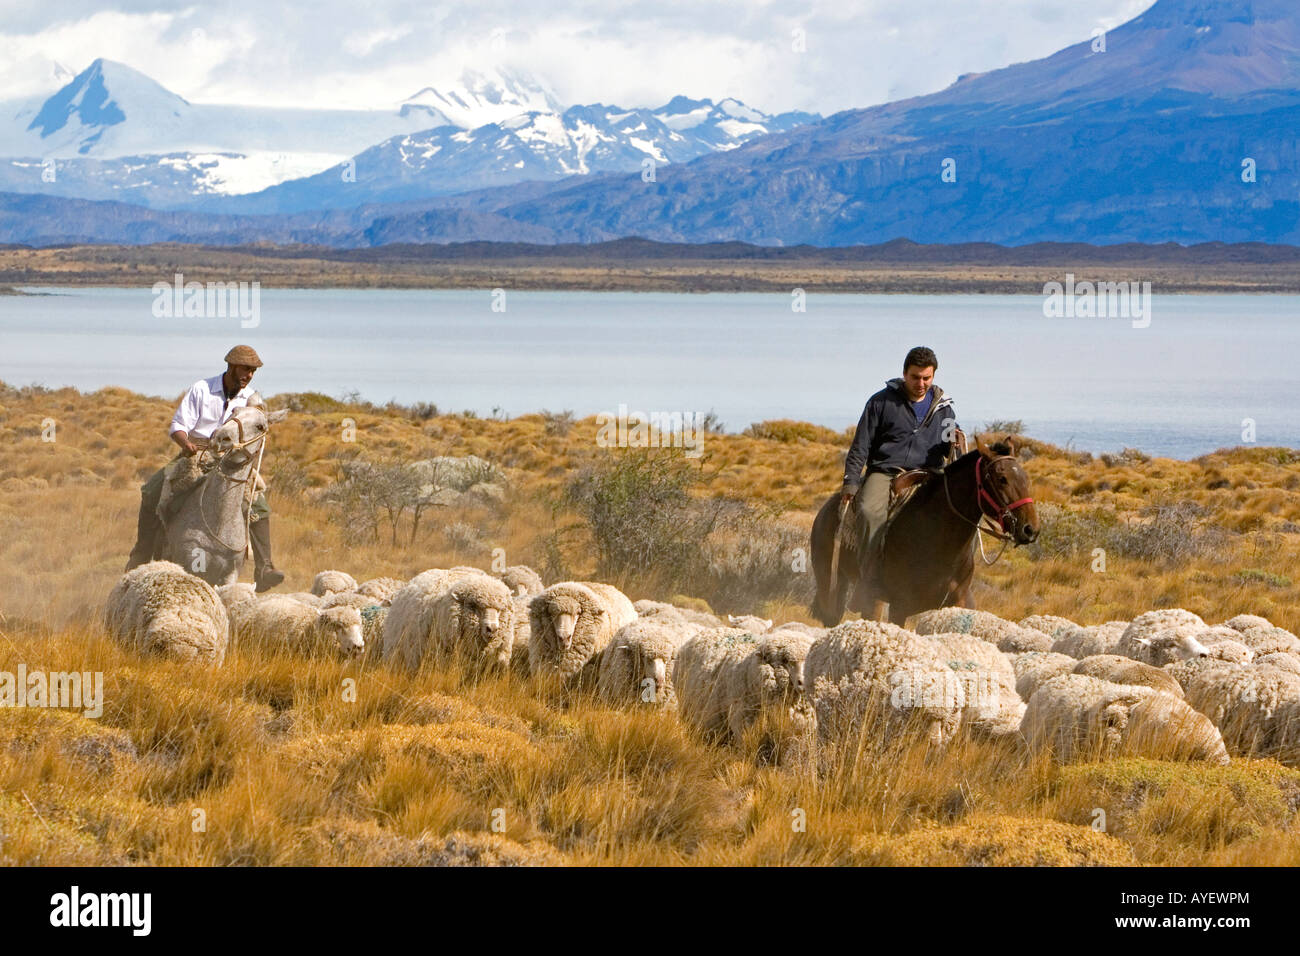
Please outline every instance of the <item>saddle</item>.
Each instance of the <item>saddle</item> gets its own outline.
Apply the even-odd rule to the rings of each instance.
[[[157,515],[165,526],[179,511],[184,502],[202,482],[215,463],[205,452],[191,456],[178,458],[164,468],[164,479],[157,508]]]
[[[891,521],[922,484],[934,475],[932,471],[925,469],[912,469],[899,474],[891,480],[887,521]]]
[[[207,475],[215,466],[217,462],[204,448],[200,453],[192,456],[179,458],[165,467],[163,484],[156,514],[165,526],[174,518],[190,495],[200,486]],[[246,491],[244,505],[246,510],[251,501],[268,487],[260,474],[251,488]],[[253,521],[260,517],[255,515]]]

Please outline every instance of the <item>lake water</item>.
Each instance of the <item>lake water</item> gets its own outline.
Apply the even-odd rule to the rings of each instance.
[[[254,381],[265,392],[317,391],[336,396],[354,390],[369,401],[435,402],[442,411],[515,414],[571,408],[579,417],[603,411],[714,411],[730,432],[764,419],[791,418],[842,429],[855,423],[868,396],[897,374],[908,347],[929,344],[940,357],[937,381],[954,399],[959,421],[969,432],[994,419],[1023,419],[1027,435],[1093,452],[1133,448],[1183,459],[1242,442],[1243,419],[1254,420],[1257,444],[1300,446],[1300,296],[1154,296],[1146,329],[1125,318],[1044,318],[1041,296],[809,295],[805,313],[793,313],[789,294],[508,292],[504,311],[494,311],[490,291],[342,290],[261,290],[257,327],[243,329],[239,318],[156,318],[151,288],[31,290],[54,295],[0,297],[0,381],[92,390],[111,384],[153,395],[176,396],[194,380],[221,372],[225,351],[238,341],[254,345],[266,363]]]

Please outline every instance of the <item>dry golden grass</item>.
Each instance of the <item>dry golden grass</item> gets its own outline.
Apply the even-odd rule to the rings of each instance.
[[[133,539],[139,482],[169,457],[162,432],[173,402],[111,389],[92,394],[0,390],[0,576],[0,669],[103,671],[105,711],[97,721],[66,711],[0,710],[0,863],[75,864],[894,864],[1243,864],[1300,862],[1300,772],[1269,761],[1237,761],[1225,768],[1138,759],[1058,768],[1007,743],[961,738],[940,754],[910,741],[849,746],[821,776],[765,766],[753,748],[719,749],[696,741],[671,714],[617,710],[585,698],[561,703],[519,678],[473,678],[447,669],[406,676],[380,665],[279,657],[236,647],[215,673],[134,657],[105,638],[98,616]],[[278,562],[289,574],[285,590],[307,589],[315,571],[336,566],[361,578],[486,562],[498,546],[510,562],[543,566],[549,532],[576,519],[547,503],[573,471],[609,452],[594,445],[595,420],[579,421],[563,435],[538,414],[503,422],[444,415],[428,419],[304,397],[268,450]],[[1091,624],[1165,606],[1187,607],[1214,623],[1247,611],[1300,631],[1300,456],[1282,449],[1235,449],[1199,459],[1103,462],[1030,441],[1034,495],[1054,509],[1043,549],[1013,551],[977,577],[979,605],[1009,619],[1044,612]],[[337,478],[340,457],[478,455],[503,467],[512,485],[505,504],[452,508],[426,519],[416,539],[349,542],[314,494]],[[787,510],[785,519],[807,529],[819,500],[835,488],[847,435],[782,421],[739,435],[709,435],[700,467],[713,476],[709,491]],[[1130,531],[1156,526],[1144,508],[1162,503],[1203,509],[1178,513],[1179,542],[1206,542],[1168,560],[1111,554],[1103,574],[1090,569],[1099,512]],[[579,532],[562,538],[565,564],[584,577],[595,569],[589,540]],[[619,583],[632,595],[704,604],[709,594],[662,594],[634,575]],[[796,602],[768,602],[753,612],[810,621]],[[346,418],[356,421],[357,442],[340,440]],[[55,441],[41,440],[53,418]]]
[[[258,280],[265,288],[349,288],[574,289],[598,291],[767,291],[788,294],[794,287],[813,292],[940,294],[1041,294],[1044,284],[1070,273],[1084,275],[1102,268],[1139,275],[1164,293],[1294,293],[1300,289],[1300,271],[1294,262],[1252,262],[1229,256],[1218,262],[1196,261],[1153,246],[1143,254],[1127,247],[1108,256],[1106,248],[1091,249],[1082,257],[1068,249],[1031,253],[1031,261],[1021,263],[904,261],[835,261],[834,255],[801,255],[786,260],[743,257],[729,259],[641,257],[634,253],[617,257],[574,258],[539,247],[508,257],[442,259],[392,251],[371,260],[372,250],[308,250],[265,245],[257,250],[167,243],[144,246],[73,246],[0,249],[0,294],[6,286],[149,286],[159,280],[170,282],[177,271],[196,281],[225,281],[236,275]]]

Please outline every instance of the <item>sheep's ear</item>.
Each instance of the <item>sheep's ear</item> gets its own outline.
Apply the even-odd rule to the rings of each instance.
[[[737,618],[733,615],[727,614],[728,624],[735,625]]]
[[[766,628],[771,629],[773,623],[773,619],[759,619],[762,620]]]
[[[266,416],[268,424],[274,424],[283,421],[289,413],[288,409],[280,409],[268,413]]]

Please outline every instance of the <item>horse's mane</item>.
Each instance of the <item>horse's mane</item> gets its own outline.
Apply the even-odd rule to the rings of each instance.
[[[997,440],[987,446],[990,451],[997,455],[1004,455],[1015,456],[1015,450],[1009,443],[1004,440]],[[947,466],[947,468],[953,468],[959,464],[966,463],[975,456],[980,455],[979,448],[974,448],[956,459]]]

